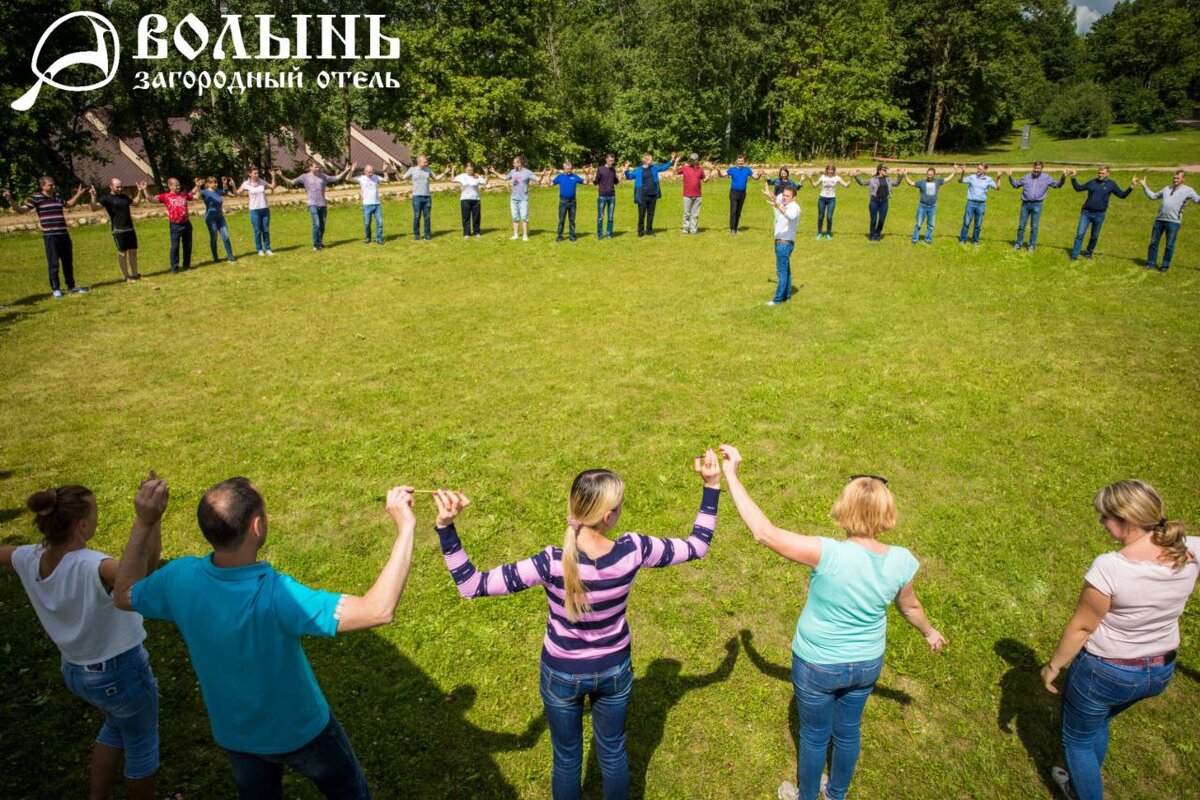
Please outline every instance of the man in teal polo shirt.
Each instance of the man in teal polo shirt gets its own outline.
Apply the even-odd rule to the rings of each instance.
[[[152,474],[139,493],[138,511],[115,583],[114,602],[120,608],[175,623],[185,640],[207,710],[214,739],[227,752],[241,799],[282,798],[283,767],[290,766],[312,781],[326,798],[370,798],[366,779],[347,738],[322,693],[301,644],[301,636],[325,636],[390,624],[410,569],[415,525],[410,488],[397,486],[388,493],[386,509],[399,528],[389,560],[372,588],[362,597],[310,589],[256,557],[268,537],[265,500],[248,479],[237,477],[221,482],[203,494],[197,512],[199,526],[214,551],[205,557],[179,557],[147,576],[147,556],[160,543],[161,517],[167,505],[167,485]]]

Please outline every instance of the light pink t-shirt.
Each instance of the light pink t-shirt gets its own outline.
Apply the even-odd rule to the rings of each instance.
[[[1177,649],[1180,643],[1179,620],[1200,575],[1200,537],[1187,537],[1186,544],[1193,558],[1177,571],[1168,564],[1143,561],[1131,561],[1116,551],[1095,558],[1085,577],[1086,582],[1111,599],[1110,609],[1088,641],[1086,647],[1089,652],[1103,658],[1126,659],[1157,655]]]

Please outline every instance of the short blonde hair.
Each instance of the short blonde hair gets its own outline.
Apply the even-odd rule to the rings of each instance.
[[[887,485],[883,480],[873,477],[861,476],[853,479],[845,486],[833,506],[831,512],[833,519],[848,535],[869,537],[873,538],[895,527],[898,515],[894,498]]]

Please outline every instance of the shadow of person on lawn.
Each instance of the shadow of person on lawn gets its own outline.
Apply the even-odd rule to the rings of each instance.
[[[1051,776],[1051,769],[1057,761],[1059,747],[1059,729],[1058,698],[1046,691],[1040,676],[1041,665],[1035,651],[1023,642],[1006,638],[995,642],[994,651],[1012,667],[1000,679],[1001,695],[997,723],[1002,732],[1012,734],[1015,722],[1015,731],[1047,790],[1054,795],[1060,792]]]
[[[739,652],[736,636],[725,643],[726,656],[712,672],[699,675],[681,675],[683,665],[677,659],[659,658],[650,663],[643,675],[636,676],[629,705],[626,729],[626,740],[630,770],[630,798],[644,798],[649,765],[664,737],[668,717],[671,711],[689,693],[727,680],[732,673]],[[583,783],[585,796],[602,797],[602,779],[594,749],[590,749],[588,756],[587,770]]]

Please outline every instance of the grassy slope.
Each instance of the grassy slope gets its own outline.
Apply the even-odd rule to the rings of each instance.
[[[702,237],[678,237],[679,189],[670,187],[659,217],[668,232],[645,242],[628,233],[634,206],[622,192],[616,240],[555,246],[547,230],[556,200],[537,190],[531,212],[540,231],[530,243],[507,242],[506,198],[485,195],[483,241],[461,241],[453,196],[438,196],[433,215],[443,234],[423,245],[408,239],[408,204],[387,203],[388,246],[361,246],[356,208],[332,209],[328,251],[311,253],[304,211],[275,212],[272,229],[279,256],[95,289],[88,297],[48,301],[38,236],[0,239],[0,292],[14,306],[1,312],[0,535],[8,543],[34,540],[21,502],[34,487],[79,480],[98,491],[102,513],[97,546],[119,552],[131,518],[130,497],[138,475],[153,465],[172,480],[172,505],[165,522],[166,556],[204,551],[191,511],[203,487],[230,474],[250,474],[268,496],[273,532],[265,557],[313,586],[365,591],[385,558],[391,535],[381,507],[384,488],[400,481],[463,487],[476,499],[461,528],[479,565],[519,558],[561,538],[566,488],[578,469],[601,464],[620,471],[630,487],[623,527],[651,534],[685,534],[700,496],[689,458],[719,440],[743,446],[746,482],[780,525],[828,534],[828,509],[846,475],[864,470],[890,476],[903,516],[890,541],[912,548],[922,561],[917,590],[952,644],[943,658],[930,657],[917,634],[893,617],[881,690],[868,706],[856,795],[893,798],[907,785],[937,796],[991,798],[1050,796],[1042,777],[1057,753],[1054,701],[1037,689],[1036,670],[1068,617],[1089,560],[1109,546],[1089,507],[1093,490],[1116,477],[1143,476],[1163,490],[1173,516],[1200,519],[1196,450],[1200,284],[1194,219],[1183,229],[1175,270],[1165,277],[1138,268],[1154,207],[1141,196],[1114,202],[1096,261],[1069,267],[1062,249],[1073,234],[1079,195],[1051,195],[1036,255],[1009,252],[1017,199],[1008,189],[992,199],[981,249],[956,245],[962,187],[948,187],[933,248],[908,245],[916,191],[901,190],[882,245],[866,244],[866,194],[857,188],[842,191],[835,241],[811,242],[815,192],[805,188],[794,303],[763,309],[774,285],[768,209],[758,198],[747,207],[745,236],[723,233],[726,201],[719,185],[706,196]],[[487,602],[460,601],[437,553],[430,507],[422,506],[417,559],[397,623],[375,632],[308,644],[317,674],[381,797],[544,797],[549,791],[550,740],[538,727],[537,660],[545,602],[538,592]],[[791,633],[807,587],[807,573],[756,547],[727,504],[707,561],[641,576],[630,610],[638,680],[629,724],[635,779],[652,798],[766,798],[794,769],[786,675]],[[0,794],[10,797],[80,795],[97,718],[62,688],[56,657],[13,578],[0,578],[0,673],[6,681]],[[1194,608],[1184,618],[1183,668],[1165,697],[1141,704],[1115,723],[1106,775],[1114,797],[1184,796],[1200,782],[1195,741],[1199,625]],[[214,747],[181,642],[169,627],[152,622],[150,646],[163,697],[164,787],[204,797],[229,795],[227,769]],[[74,232],[81,280],[95,284],[116,274],[108,233],[97,227]],[[144,264],[165,264],[166,222],[141,224]],[[718,670],[743,629],[753,632],[753,651],[739,647],[728,679]],[[240,253],[251,239],[245,214],[230,220]],[[588,232],[593,193],[583,191],[581,229]]]

